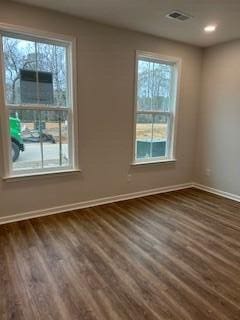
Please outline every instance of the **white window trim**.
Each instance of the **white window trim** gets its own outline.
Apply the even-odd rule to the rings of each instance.
[[[134,118],[133,135],[132,162],[131,164],[132,166],[152,164],[161,164],[175,162],[177,161],[176,156],[176,149],[177,129],[179,109],[180,95],[180,86],[181,72],[182,60],[176,57],[161,55],[161,54],[143,51],[136,50],[135,57],[135,67],[134,90],[134,111],[133,120]],[[159,62],[168,63],[174,65],[175,71],[175,75],[173,87],[173,115],[172,124],[171,135],[169,145],[169,149],[170,149],[168,157],[157,157],[146,159],[136,159],[136,134],[137,116],[138,112],[137,107],[137,98],[138,82],[137,84],[138,76],[138,59],[142,57],[148,58],[153,60],[155,59]],[[142,110],[141,113],[145,113]]]
[[[70,36],[47,32],[21,26],[0,23],[0,70],[3,70],[0,73],[0,112],[1,116],[0,119],[2,139],[2,147],[4,175],[3,179],[15,179],[13,180],[21,179],[25,176],[29,177],[36,177],[42,175],[71,172],[80,172],[79,165],[78,134],[78,118],[77,95],[77,76],[76,72],[77,68],[76,49],[76,38]],[[67,52],[69,53],[67,67],[69,68],[68,73],[68,84],[70,96],[69,105],[71,118],[70,122],[71,126],[69,131],[71,142],[69,145],[69,151],[71,166],[67,167],[38,169],[24,171],[16,175],[11,170],[11,153],[9,140],[8,111],[6,108],[5,91],[5,73],[4,65],[2,34],[8,33],[15,34],[24,37],[24,36],[29,37],[35,40],[48,40],[52,43],[65,45],[69,46]],[[27,106],[23,105],[22,108],[27,109]]]

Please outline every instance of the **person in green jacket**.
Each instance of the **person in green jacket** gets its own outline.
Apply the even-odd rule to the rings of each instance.
[[[11,139],[12,157],[12,161],[14,162],[19,158],[20,152],[21,150],[23,153],[24,149],[24,145],[22,136],[21,131],[21,122],[18,118],[12,117],[9,118],[10,135]]]

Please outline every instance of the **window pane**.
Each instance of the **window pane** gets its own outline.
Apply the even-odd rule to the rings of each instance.
[[[67,112],[58,111],[60,112],[52,111],[42,112],[42,124],[43,146],[43,162],[44,168],[63,166],[69,166],[68,143],[68,127]]]
[[[172,65],[165,64],[157,61],[145,58],[140,58],[138,61],[138,72],[137,95],[137,105],[138,111],[170,111],[171,107],[171,90],[174,68]]]
[[[150,158],[151,156],[151,145],[153,129],[153,116],[151,115],[139,114],[137,115],[136,132],[136,157],[137,159],[141,159]]]
[[[169,126],[170,122],[169,120],[169,116],[155,114],[151,115],[142,114],[138,114],[137,117],[136,142],[136,159],[142,159],[146,160],[148,159],[165,157],[167,156],[168,138]]]
[[[154,117],[153,130],[152,149],[152,157],[166,157],[167,155],[167,143],[169,127],[169,117],[160,115],[155,115]]]
[[[40,104],[60,106],[67,106],[67,98],[68,94],[67,81],[67,65],[66,61],[67,51],[66,47],[57,45],[19,39],[3,36],[3,42],[5,73],[6,95],[6,101],[10,104]]]
[[[44,101],[40,101],[40,103],[51,104],[58,106],[67,106],[67,85],[66,54],[66,48],[60,46],[49,44],[37,43],[37,49],[38,69],[41,73],[45,74],[45,79],[41,82],[40,93],[40,98]]]
[[[40,169],[42,168],[41,147],[39,133],[38,128],[39,124],[39,120],[38,111],[28,110],[19,111],[11,112],[9,119],[9,128],[11,140],[12,156],[12,163],[13,171],[29,170]]]
[[[68,111],[48,111],[23,110],[11,112],[9,119],[9,127],[11,139],[12,155],[12,166],[14,171],[41,169],[66,167],[70,165],[68,147]]]
[[[7,37],[3,37],[4,64],[5,68],[5,96],[7,104],[17,104],[21,103],[21,100],[29,99],[32,102],[31,100],[36,99],[37,94],[36,87],[36,83],[29,81],[29,89],[31,86],[31,90],[27,90],[23,88],[22,94],[21,91],[21,85],[20,74],[22,70],[29,71],[33,71],[34,75],[36,72],[36,58],[35,43],[32,41],[18,39]]]

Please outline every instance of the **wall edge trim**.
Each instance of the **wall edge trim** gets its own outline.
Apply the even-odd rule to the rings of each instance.
[[[126,194],[122,194],[114,196],[105,197],[86,201],[48,208],[31,211],[7,216],[0,217],[0,225],[29,219],[62,213],[80,209],[88,208],[101,205],[122,201],[138,198],[146,196],[164,193],[191,188],[195,188],[201,190],[235,201],[240,202],[240,195],[235,194],[226,192],[221,190],[197,183],[193,182],[157,188],[140,191],[135,192]]]
[[[240,202],[240,195],[235,194],[226,192],[222,190],[214,188],[204,185],[196,183],[193,183],[193,187],[197,189],[201,190],[217,195],[221,196],[225,198],[230,199],[235,201]]]
[[[92,207],[121,201],[138,198],[146,196],[174,191],[190,188],[194,186],[193,182],[157,188],[140,191],[126,194],[122,194],[114,196],[105,197],[97,199],[75,203],[65,205],[42,209],[30,211],[12,215],[0,217],[0,225],[29,219],[51,215],[70,211]]]

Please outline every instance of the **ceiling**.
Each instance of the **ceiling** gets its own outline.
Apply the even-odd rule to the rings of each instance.
[[[147,33],[204,47],[227,41],[234,39],[240,38],[240,0],[14,0],[17,2],[48,8],[111,25],[122,27]],[[183,22],[165,18],[165,15],[173,10],[179,10],[191,15],[193,18]],[[210,34],[206,34],[202,29],[209,24],[217,24],[217,30]]]

